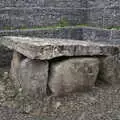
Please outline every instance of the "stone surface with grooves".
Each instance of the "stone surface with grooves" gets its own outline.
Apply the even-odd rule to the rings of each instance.
[[[110,44],[106,43],[96,43],[88,41],[84,41],[70,40],[62,39],[44,38],[39,38],[21,37],[17,37],[11,36],[13,37],[8,36],[6,37],[1,37],[2,41],[2,43],[6,46],[11,49],[13,49],[18,52],[31,59],[35,59],[46,60],[52,59],[57,57],[66,56],[103,56],[114,55],[119,53],[119,45]]]

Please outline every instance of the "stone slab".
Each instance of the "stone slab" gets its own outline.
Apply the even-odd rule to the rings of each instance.
[[[60,61],[62,62],[53,62],[51,65],[50,73],[51,73],[49,77],[49,87],[54,95],[59,96],[59,95],[63,95],[67,93],[79,91],[84,91],[84,90],[92,87],[93,86],[94,86],[96,79],[97,81],[97,77],[99,70],[99,59],[95,58],[91,58],[89,57],[87,58],[73,58],[66,60]]]
[[[64,39],[45,38],[39,38],[21,37],[8,36],[4,37],[1,37],[2,41],[3,41],[3,45],[7,46],[8,48],[13,49],[18,52],[31,59],[35,59],[46,60],[52,59],[57,57],[66,56],[103,56],[114,55],[119,53],[119,45],[110,44],[106,43],[96,43],[89,41],[85,42],[87,41],[68,40]]]

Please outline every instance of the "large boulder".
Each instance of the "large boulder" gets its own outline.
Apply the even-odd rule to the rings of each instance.
[[[33,60],[32,60],[28,58],[24,58],[23,55],[21,58],[20,54],[15,52],[13,56],[13,58],[11,66],[11,75],[15,82],[14,81],[15,85],[19,88],[22,88],[24,92],[25,93],[26,93],[32,96],[37,96],[42,97],[46,95],[47,84],[48,76],[48,63],[47,61]]]
[[[82,90],[82,91],[93,86],[94,86],[95,82],[96,81],[99,70],[99,60],[96,58],[73,58],[71,59],[65,60],[60,62],[52,63],[51,65],[51,69],[50,74],[51,72],[49,79],[49,86],[53,94],[57,96],[67,94],[65,93],[73,92],[77,91]]]
[[[99,77],[100,75],[100,80],[105,81],[111,84],[113,84],[120,83],[120,54],[112,56],[110,56],[106,57],[101,59],[100,70],[100,74]]]

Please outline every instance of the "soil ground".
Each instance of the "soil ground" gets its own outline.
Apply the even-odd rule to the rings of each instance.
[[[20,104],[21,97],[16,96],[18,97],[17,98],[16,100],[15,92],[12,85],[11,81],[7,76],[7,71],[9,71],[9,68],[4,68],[6,69],[1,68],[0,71],[0,120],[120,120],[120,84],[110,85],[106,83],[100,82],[93,88],[92,89],[85,92],[81,92],[67,95],[68,96],[62,97],[49,97],[45,100],[43,101],[37,100],[31,101],[33,102],[27,101],[24,105],[24,109],[21,109],[22,103],[22,101]],[[37,109],[35,109],[36,107],[37,105]],[[20,103],[19,105],[17,104]],[[39,102],[39,107],[38,105]],[[35,116],[33,117],[30,116]]]

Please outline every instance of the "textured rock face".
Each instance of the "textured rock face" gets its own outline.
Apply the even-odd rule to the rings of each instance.
[[[87,0],[88,7],[94,7],[101,8],[113,6],[120,6],[120,1],[118,0],[98,0],[100,1],[96,0]]]
[[[85,0],[33,0],[1,0],[0,3],[0,29],[11,28],[9,27],[16,28],[23,28],[27,27],[28,28],[32,27],[56,25],[57,24],[63,19],[67,19],[65,20],[69,22],[68,23],[73,25],[76,24],[84,24],[84,23],[86,20],[86,13],[84,9],[87,5],[87,1]]]
[[[118,0],[33,0],[35,1],[29,0],[1,0],[0,3],[0,28],[3,29],[12,27],[13,28],[21,28],[28,27],[28,28],[36,26],[44,26],[55,25],[57,24],[64,18],[68,21],[70,25],[83,24],[87,24],[92,26],[107,27],[119,26],[120,24],[120,20],[119,22],[120,16],[120,1]]]
[[[96,43],[88,41],[88,42],[83,41],[67,40],[67,41],[64,39],[55,39],[43,38],[45,39],[38,38],[20,37],[12,37],[8,36],[10,37],[2,37],[3,44],[9,48],[13,49],[17,51],[31,59],[38,59],[43,60],[57,58],[55,57],[68,56],[104,56],[113,55],[119,53],[119,45],[108,44]]]
[[[4,7],[2,8],[7,7],[61,7],[59,8],[64,7],[62,8],[69,7],[77,7],[77,8],[85,6],[83,7],[85,7],[87,3],[87,0],[75,0],[77,1],[71,0],[33,0],[35,1],[29,0],[16,0],[18,1],[14,0],[1,0],[0,3],[0,7]]]
[[[51,66],[51,73],[49,81],[49,86],[51,90],[56,96],[63,95],[66,93],[72,92],[80,90],[83,90],[90,87],[94,86],[94,84],[96,80],[98,74],[99,68],[99,60],[96,58],[74,58],[72,59],[71,59],[56,63],[53,63]]]
[[[11,66],[11,76],[13,80],[14,78],[15,84],[15,85],[19,87],[19,88],[22,87],[25,92],[29,94],[29,95],[42,97],[42,96],[46,95],[46,90],[48,75],[48,62],[46,61],[42,61],[32,60],[28,58],[22,58],[22,60],[20,55],[21,54],[19,54],[15,52],[14,53],[13,58]]]
[[[13,53],[13,58],[11,62],[11,64],[10,77],[15,81],[15,85],[19,85],[19,80],[18,82],[19,74],[19,70],[22,57],[22,55],[15,51]]]
[[[107,7],[101,8],[95,8],[97,7],[89,9],[88,8],[87,14],[88,12],[88,17],[87,24],[91,26],[102,27],[108,28],[107,27],[119,26],[120,22],[119,20],[120,18],[120,6],[113,6],[115,5]]]
[[[37,28],[43,26],[54,26],[62,21],[62,19],[65,19],[69,25],[82,24],[83,24],[87,21],[86,17],[86,13],[87,13],[84,9],[78,8],[67,8],[69,9],[64,8],[48,7],[22,7],[24,8],[16,7],[11,7],[7,8],[1,8],[0,11],[0,29],[7,29],[14,28],[12,29],[21,28],[31,28],[35,27]]]
[[[106,81],[111,84],[118,83],[120,83],[120,55],[118,54],[119,55],[111,56],[107,57],[102,59],[101,61],[100,70],[100,79]]]
[[[46,61],[30,60],[32,59],[27,58],[25,59],[21,62],[19,74],[20,74],[20,78],[19,78],[21,86],[23,87],[23,90],[24,88],[27,92],[28,93],[35,95],[35,96],[38,95],[42,97],[42,96],[46,95],[47,84],[48,76],[48,62]]]

